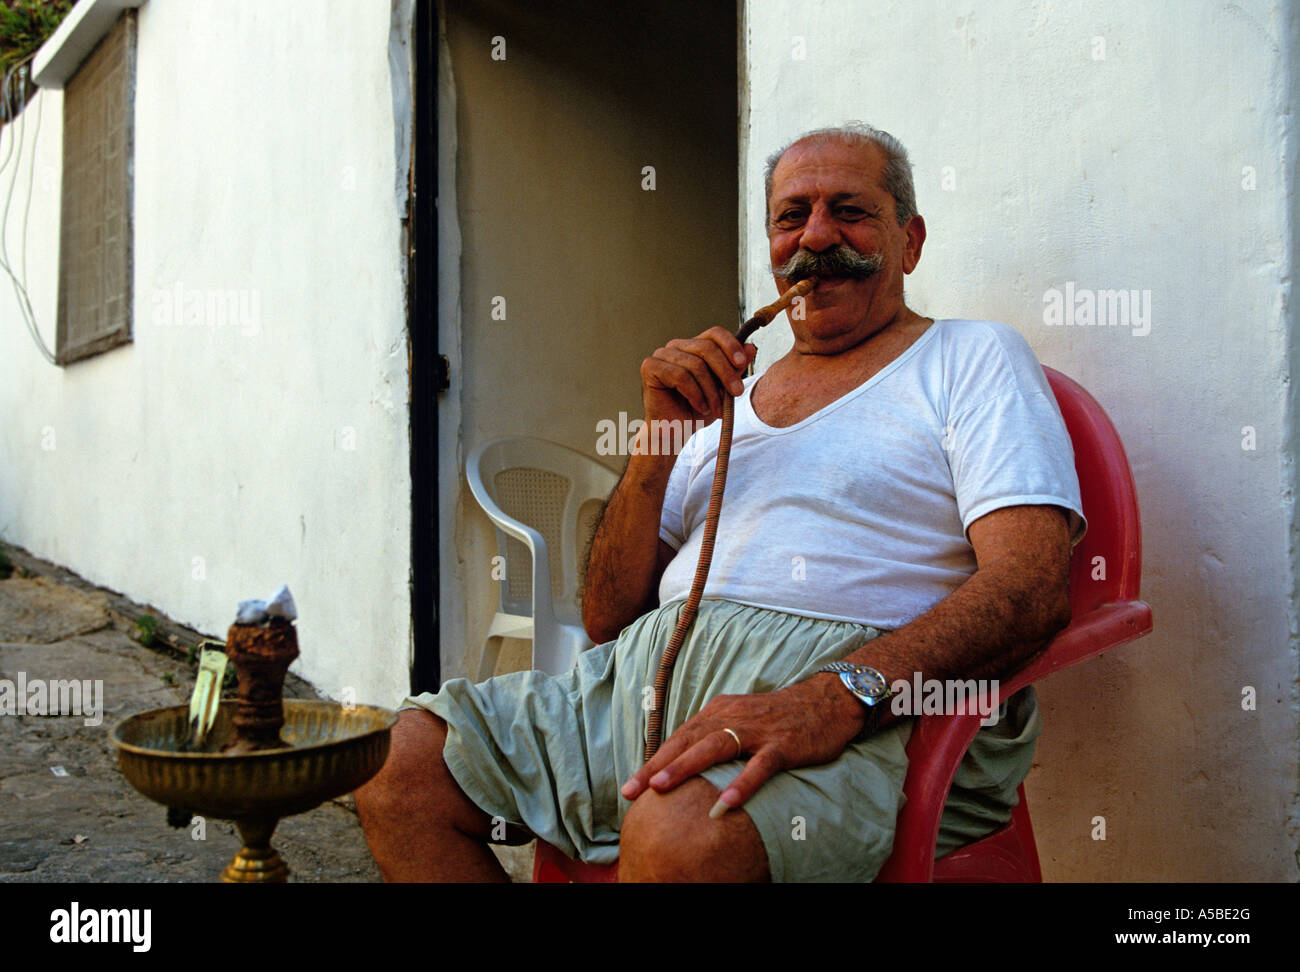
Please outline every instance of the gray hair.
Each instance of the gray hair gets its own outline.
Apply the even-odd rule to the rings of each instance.
[[[775,168],[786,152],[795,145],[805,142],[819,143],[838,142],[854,146],[872,143],[886,154],[886,163],[883,171],[882,186],[895,200],[897,221],[901,227],[918,213],[910,161],[906,149],[898,139],[888,133],[861,122],[851,121],[841,126],[824,128],[806,132],[785,145],[766,159],[765,186],[766,205],[770,206]]]

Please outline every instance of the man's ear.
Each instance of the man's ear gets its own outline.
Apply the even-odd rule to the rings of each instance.
[[[910,274],[919,263],[923,246],[926,236],[926,230],[923,218],[919,214],[911,218],[904,228],[905,240],[903,259],[903,269],[905,274]]]

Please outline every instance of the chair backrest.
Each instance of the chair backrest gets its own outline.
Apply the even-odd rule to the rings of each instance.
[[[1141,566],[1141,532],[1136,490],[1123,444],[1105,411],[1081,385],[1046,365],[1043,369],[1058,403],[1073,445],[1084,513],[1089,525],[1085,537],[1072,552],[1069,596],[1075,618],[1103,604],[1139,598]]]
[[[482,444],[473,451],[467,464],[467,475],[474,478],[475,470],[482,486],[507,516],[537,530],[546,541],[553,602],[568,614],[579,611],[586,552],[599,519],[603,505],[617,483],[619,475],[591,457],[554,442],[529,437],[504,437]],[[506,577],[501,586],[501,609],[510,614],[530,615],[533,563],[526,546],[497,527],[498,553],[505,558]]]

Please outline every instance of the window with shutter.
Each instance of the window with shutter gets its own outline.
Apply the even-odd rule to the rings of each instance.
[[[64,86],[63,168],[57,332],[57,361],[64,365],[131,341],[132,277],[132,171],[135,46],[135,11],[126,11]]]

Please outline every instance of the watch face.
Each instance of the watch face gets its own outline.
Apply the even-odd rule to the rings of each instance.
[[[864,696],[874,704],[886,696],[888,689],[884,677],[877,671],[870,669],[868,670],[859,670],[844,676],[849,688],[857,694]]]

